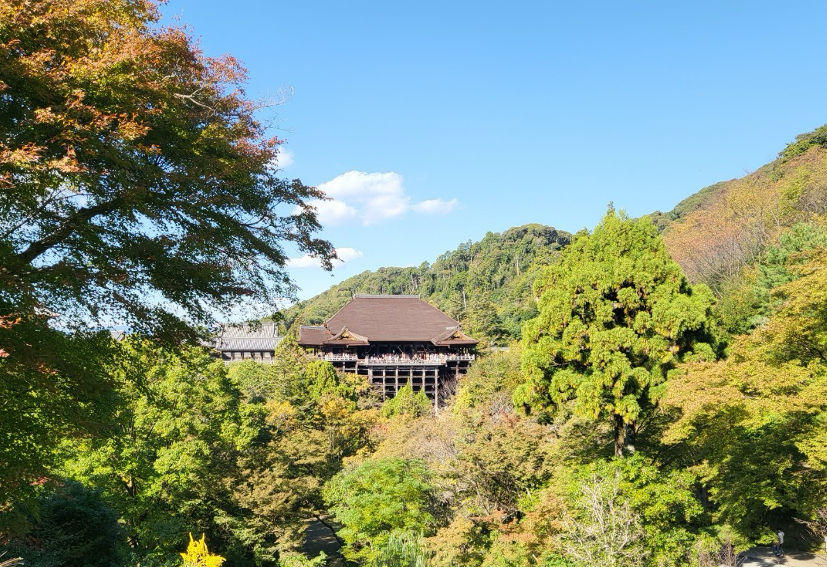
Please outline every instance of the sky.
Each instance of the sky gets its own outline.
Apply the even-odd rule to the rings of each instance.
[[[294,250],[288,269],[304,300],[355,274],[385,266],[413,266],[428,261],[466,241],[528,223],[540,223],[572,232],[596,225],[610,203],[634,216],[670,209],[687,196],[718,181],[740,177],[772,160],[795,136],[827,123],[827,45],[822,41],[827,2],[694,1],[680,2],[525,2],[335,1],[171,0],[162,7],[164,22],[188,25],[207,56],[230,54],[242,61],[250,74],[246,93],[252,98],[284,101],[266,118],[274,135],[285,141],[280,160],[283,175],[323,189],[332,200],[317,205],[324,232],[342,259],[331,274]]]

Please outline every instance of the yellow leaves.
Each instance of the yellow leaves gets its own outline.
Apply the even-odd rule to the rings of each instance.
[[[220,567],[226,559],[222,556],[210,553],[206,543],[204,533],[200,540],[194,540],[190,532],[189,537],[190,541],[186,552],[180,553],[183,560],[183,566],[188,567]]]
[[[800,278],[777,289],[777,295],[787,298],[779,312],[760,333],[767,345],[769,352],[774,359],[782,361],[797,359],[805,364],[813,360],[827,363],[827,251],[822,250],[817,252],[811,260],[795,270],[800,274]]]
[[[268,411],[267,422],[271,425],[278,427],[280,429],[288,429],[295,425],[298,414],[296,409],[287,401],[271,400],[266,406]]]
[[[0,148],[0,164],[7,164],[17,166],[24,166],[31,163],[37,162],[44,148],[33,143],[28,143],[17,149]]]
[[[685,366],[682,374],[671,379],[664,403],[682,409],[682,417],[669,428],[665,436],[666,442],[674,442],[696,433],[712,420],[724,419],[732,427],[759,428],[792,415],[812,415],[824,409],[827,399],[827,369],[824,354],[827,344],[827,253],[823,252],[800,268],[801,278],[779,288],[779,293],[787,297],[786,302],[767,324],[749,336],[741,336],[734,341],[728,360],[715,363],[696,363]]]
[[[321,413],[327,421],[334,422],[340,422],[348,418],[353,411],[354,404],[340,396],[325,396],[321,402]]]

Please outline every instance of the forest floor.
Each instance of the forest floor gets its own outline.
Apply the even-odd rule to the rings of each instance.
[[[744,554],[744,560],[741,566],[748,567],[760,567],[781,566],[802,567],[806,566],[813,567],[827,567],[827,556],[823,552],[818,553],[795,551],[785,551],[785,554],[779,558],[774,556],[770,547],[754,547],[748,550]]]

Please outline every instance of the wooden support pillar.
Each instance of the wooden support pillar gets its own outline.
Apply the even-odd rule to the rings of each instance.
[[[439,404],[439,387],[438,372],[435,372],[434,383],[434,397],[435,413],[438,414],[440,409]]]
[[[388,382],[387,369],[383,369],[383,373],[382,371],[383,377],[382,387],[383,393],[383,400],[387,398],[387,392]]]

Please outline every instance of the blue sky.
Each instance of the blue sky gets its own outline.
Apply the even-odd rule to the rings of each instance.
[[[232,54],[244,63],[250,74],[248,93],[253,98],[278,97],[283,88],[292,89],[292,97],[277,109],[273,133],[286,141],[283,175],[325,188],[334,199],[319,208],[329,238],[347,260],[330,275],[297,257],[289,269],[304,299],[351,275],[385,266],[419,265],[467,240],[527,223],[540,223],[571,231],[594,226],[610,201],[634,215],[669,209],[686,196],[717,181],[739,177],[771,160],[797,134],[827,123],[827,48],[822,40],[827,2],[713,2],[360,2],[171,0],[162,9],[168,21],[175,17],[190,27],[208,55]]]

